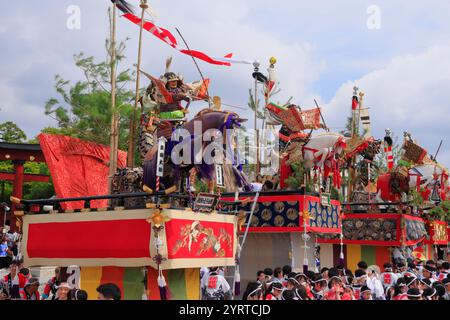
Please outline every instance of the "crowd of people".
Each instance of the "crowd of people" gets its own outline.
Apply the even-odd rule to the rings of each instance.
[[[55,275],[46,283],[42,294],[38,291],[41,284],[38,278],[32,276],[29,269],[23,267],[23,261],[12,261],[9,267],[9,273],[0,279],[0,300],[88,300],[88,293],[84,290],[71,288],[68,283],[60,280],[60,268],[55,268]],[[121,292],[119,287],[112,283],[101,284],[97,289],[97,300],[121,300]]]
[[[376,265],[368,266],[365,261],[360,261],[354,273],[348,269],[341,266],[337,266],[330,268],[323,268],[318,272],[309,271],[305,273],[293,273],[290,266],[278,267],[274,269],[268,268],[258,271],[256,275],[256,281],[249,283],[243,295],[243,300],[450,300],[450,266],[448,261],[439,261],[414,259],[413,261],[403,262],[393,265],[388,262],[382,266],[382,270]]]

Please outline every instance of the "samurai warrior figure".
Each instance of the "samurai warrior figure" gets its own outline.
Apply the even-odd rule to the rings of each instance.
[[[177,75],[172,72],[166,72],[161,80],[165,83],[167,91],[171,95],[173,102],[166,104],[160,104],[159,109],[159,115],[160,119],[165,120],[180,120],[184,119],[187,110],[181,106],[181,100],[190,103],[191,100],[188,96],[188,88],[183,84],[182,77]]]

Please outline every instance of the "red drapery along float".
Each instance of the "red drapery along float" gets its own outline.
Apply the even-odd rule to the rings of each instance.
[[[40,134],[38,138],[51,174],[56,194],[60,198],[82,197],[91,196],[104,195],[108,194],[108,173],[110,147],[90,142],[83,141],[79,139],[60,135]],[[64,210],[81,209],[84,205],[83,201],[78,202],[68,202],[61,205]],[[123,151],[118,151],[118,167],[126,167],[126,161],[127,153]],[[96,208],[107,207],[107,200],[98,200],[91,203],[91,208]]]

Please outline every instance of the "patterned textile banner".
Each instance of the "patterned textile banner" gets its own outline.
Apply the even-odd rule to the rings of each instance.
[[[324,128],[324,125],[320,123],[320,109],[316,108],[316,109],[307,110],[301,112],[301,117],[304,125],[304,129],[317,129]]]
[[[413,246],[425,241],[428,236],[425,226],[425,221],[420,218],[402,214],[371,213],[369,214],[345,214],[342,225],[344,238],[343,242],[346,244],[357,244],[375,246]],[[336,244],[340,243],[340,238],[336,235],[320,235],[320,243],[332,243]]]
[[[403,148],[404,148],[405,152],[403,156],[406,160],[411,161],[417,164],[422,164],[424,159],[427,154],[427,151],[418,145],[414,143],[409,141],[405,141]]]
[[[65,266],[76,265],[84,267],[91,266],[112,266],[129,267],[148,266],[157,267],[152,258],[156,255],[152,225],[149,221],[155,210],[128,210],[109,212],[95,212],[83,214],[24,215],[23,251],[26,266]],[[236,234],[236,217],[231,215],[217,214],[204,214],[181,210],[163,210],[162,214],[166,219],[160,238],[164,245],[161,254],[167,259],[161,264],[162,269],[171,269],[194,268],[205,266],[233,266],[235,262],[235,256],[237,243]]]
[[[446,222],[440,221],[429,221],[427,225],[428,225],[429,232],[430,238],[429,243],[437,245],[447,245],[448,243],[448,225]]]
[[[299,195],[275,195],[271,196],[260,196],[256,205],[249,232],[304,232],[304,219],[301,213],[306,209],[310,218],[306,224],[308,232],[333,233],[340,233],[340,203],[336,200],[331,200],[331,206],[322,206],[319,197]],[[238,209],[245,211],[250,212],[253,204],[251,201]],[[234,198],[223,197],[227,201],[233,201]],[[240,197],[241,201],[246,197]],[[234,210],[231,206],[228,210]]]

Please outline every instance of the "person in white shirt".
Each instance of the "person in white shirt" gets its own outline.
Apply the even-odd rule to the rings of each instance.
[[[202,300],[231,300],[231,288],[226,280],[223,275],[219,274],[219,267],[211,267],[209,273],[207,277],[204,276],[201,283]]]
[[[369,266],[367,270],[367,277],[366,282],[367,286],[371,291],[374,298],[374,300],[385,300],[385,295],[384,288],[381,282],[378,278],[379,271],[377,266]]]
[[[391,287],[395,285],[397,283],[398,277],[393,271],[392,264],[390,263],[386,263],[382,266],[384,267],[384,272],[381,274],[380,279],[385,290],[389,287]]]

